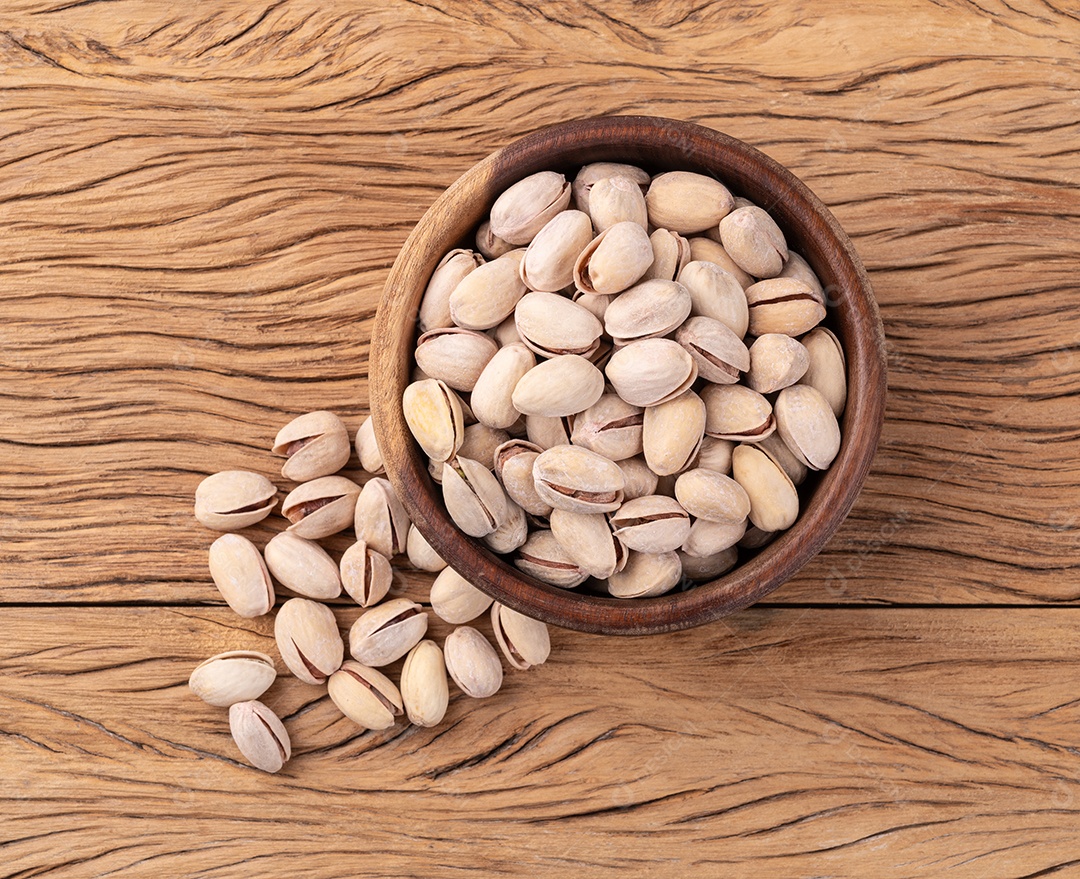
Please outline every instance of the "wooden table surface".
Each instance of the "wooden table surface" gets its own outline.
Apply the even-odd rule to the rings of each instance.
[[[1078,140],[1080,15],[1066,0],[545,4],[272,2],[170,4],[124,0],[8,0],[0,13],[0,850],[3,877],[338,877],[577,876],[1020,877],[1080,875],[1080,580],[1080,369]],[[745,139],[788,166],[814,189],[849,231],[871,274],[889,339],[890,393],[881,447],[859,503],[826,550],[765,604],[702,629],[647,639],[604,639],[556,630],[549,664],[508,678],[501,694],[483,702],[454,694],[444,726],[363,733],[338,715],[323,691],[283,677],[267,697],[291,731],[295,758],[277,777],[246,767],[231,741],[224,713],[190,696],[185,680],[197,661],[224,649],[274,650],[270,619],[240,620],[223,605],[206,572],[207,532],[191,516],[193,490],[204,474],[233,467],[277,475],[268,449],[276,430],[298,412],[328,407],[355,429],[366,412],[369,338],[383,280],[409,230],[441,190],[488,152],[547,123],[598,113],[646,113],[696,121]],[[431,578],[400,567],[403,593],[422,597]],[[253,531],[260,543],[282,526],[269,522]],[[341,602],[343,624],[360,611]]]

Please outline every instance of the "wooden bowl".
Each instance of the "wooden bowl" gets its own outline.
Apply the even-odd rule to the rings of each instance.
[[[460,574],[502,603],[548,623],[587,632],[611,634],[659,633],[703,624],[742,609],[778,588],[815,554],[839,527],[859,492],[872,461],[883,420],[886,380],[883,330],[867,275],[850,241],[830,212],[802,182],[772,159],[739,140],[698,125],[655,117],[622,116],[583,119],[549,127],[511,143],[471,168],[435,201],[410,234],[388,277],[377,316],[371,348],[371,407],[388,477],[415,524],[438,553]],[[472,235],[498,195],[516,181],[543,169],[571,173],[580,165],[599,161],[621,161],[641,165],[649,171],[688,170],[714,175],[734,192],[767,209],[783,230],[791,247],[806,258],[831,296],[826,323],[841,339],[848,362],[848,401],[841,423],[844,442],[829,470],[813,476],[799,489],[803,509],[792,528],[720,579],[655,598],[622,600],[562,590],[528,577],[453,526],[442,503],[440,490],[429,477],[426,457],[411,437],[403,416],[401,398],[410,376],[420,300],[436,264],[450,248],[472,245]]]

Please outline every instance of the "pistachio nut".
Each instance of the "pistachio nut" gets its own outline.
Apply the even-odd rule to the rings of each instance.
[[[808,474],[808,468],[787,446],[780,434],[776,432],[760,442],[758,446],[781,467],[795,486],[800,486]]]
[[[451,327],[454,323],[450,308],[450,296],[461,281],[470,273],[485,262],[484,257],[472,250],[464,249],[455,249],[448,252],[437,265],[428,283],[419,308],[419,326],[421,333],[431,329]]]
[[[458,626],[444,641],[444,658],[447,670],[451,678],[463,693],[473,698],[485,698],[495,694],[502,685],[503,673],[499,657],[490,643],[477,629],[467,626]]]
[[[710,521],[729,524],[739,523],[745,520],[750,510],[750,501],[744,489],[731,477],[703,468],[696,468],[683,473],[678,477],[675,487],[676,499],[693,517]]]
[[[472,390],[480,374],[497,349],[495,342],[485,334],[457,327],[430,329],[418,338],[414,356],[418,365],[429,377],[443,381],[454,390],[467,392]]]
[[[658,405],[649,407],[644,411],[642,443],[646,462],[654,473],[659,476],[677,473],[686,468],[694,457],[703,440],[706,421],[705,404],[694,391],[687,391],[679,396]]]
[[[648,218],[645,199],[639,184],[631,178],[619,175],[598,180],[590,189],[588,214],[597,232],[602,232],[619,222],[633,222],[647,230]]]
[[[201,481],[195,492],[195,517],[203,526],[220,531],[234,531],[259,522],[267,516],[275,505],[276,488],[265,476],[247,471],[229,470],[210,475]]]
[[[314,541],[287,531],[275,535],[266,545],[264,552],[267,566],[277,581],[290,590],[304,597],[320,600],[329,600],[339,596],[342,588],[338,566],[322,547]]]
[[[513,406],[525,416],[563,417],[582,411],[597,401],[604,391],[604,375],[595,366],[582,356],[567,353],[542,361],[526,373],[515,386],[512,395]]]
[[[275,595],[269,572],[258,549],[251,541],[237,534],[224,534],[213,542],[209,550],[209,566],[212,578],[222,596],[231,609],[241,617],[252,618],[268,613],[273,606]]]
[[[692,305],[691,314],[712,318],[726,325],[741,339],[745,336],[749,323],[749,317],[746,293],[737,278],[714,263],[694,260],[685,265],[677,279],[690,291]]]
[[[718,439],[714,437],[706,436],[702,441],[698,454],[692,463],[692,466],[705,468],[730,476],[731,468],[731,455],[736,443],[729,440]]]
[[[845,409],[847,392],[845,355],[839,341],[833,332],[827,328],[818,326],[800,340],[808,353],[808,368],[802,379],[802,383],[815,388],[826,398],[835,416],[839,418]]]
[[[345,591],[360,607],[370,607],[376,605],[388,594],[393,582],[393,572],[390,562],[386,557],[370,548],[362,541],[357,541],[344,551],[340,561],[340,578]]]
[[[525,573],[544,583],[562,588],[570,589],[579,585],[590,576],[569,558],[550,530],[539,529],[532,532],[526,541],[518,550],[514,564]]]
[[[446,568],[446,563],[431,546],[425,537],[414,524],[411,524],[408,533],[406,550],[410,564],[416,569],[429,572],[438,572]]]
[[[519,275],[521,280],[530,290],[556,292],[573,283],[574,268],[578,255],[592,241],[593,233],[589,216],[584,211],[566,210],[553,217],[537,234],[528,247],[520,264]]]
[[[444,717],[448,706],[449,694],[447,677],[442,650],[433,640],[422,640],[409,653],[402,668],[400,680],[400,691],[406,714],[411,723],[423,727],[433,727],[439,724]]]
[[[272,658],[257,651],[229,651],[214,656],[200,663],[192,672],[189,679],[189,687],[193,693],[208,704],[218,707],[228,707],[238,702],[257,700],[276,680],[276,671]]]
[[[542,171],[533,174],[515,183],[498,197],[492,207],[490,215],[491,233],[512,244],[525,246],[556,215],[568,207],[571,196],[571,186],[562,174],[550,171]]]
[[[436,577],[430,589],[430,600],[433,612],[445,622],[455,625],[466,623],[478,617],[486,611],[492,603],[493,599],[478,589],[451,567],[446,567]]]
[[[361,464],[362,469],[371,474],[379,475],[385,472],[384,461],[375,436],[373,419],[371,414],[364,419],[357,431],[355,441],[356,452]]]
[[[354,523],[357,540],[362,540],[375,551],[389,558],[405,551],[408,530],[410,523],[409,517],[388,480],[376,476],[366,483],[356,501]]]
[[[428,456],[438,461],[447,460],[455,455],[464,438],[464,418],[461,400],[447,384],[435,379],[426,379],[408,384],[403,394],[403,414],[413,436]]]
[[[626,549],[614,534],[604,514],[572,512],[562,509],[554,509],[550,516],[550,530],[565,554],[582,570],[594,577],[605,579],[626,563]]]
[[[501,445],[511,439],[506,430],[494,428],[482,423],[478,423],[466,427],[462,444],[458,451],[459,455],[479,462],[489,469],[493,469],[494,463],[494,452]]]
[[[666,335],[682,325],[691,311],[691,298],[688,288],[675,281],[656,279],[641,282],[619,294],[605,311],[604,329],[618,345],[637,340]]]
[[[773,433],[776,428],[772,407],[764,396],[743,385],[709,385],[702,391],[702,398],[706,407],[706,434],[717,438],[745,442],[758,442]]]
[[[675,550],[682,546],[690,531],[691,523],[689,514],[675,499],[658,495],[649,495],[626,502],[615,512],[610,515],[610,521],[616,537],[620,539],[628,549],[644,553],[656,554]]]
[[[450,296],[449,307],[454,323],[459,327],[471,330],[485,330],[494,328],[513,312],[517,303],[527,290],[525,283],[521,278],[519,261],[510,253],[477,267],[461,280]]]
[[[326,605],[304,598],[292,598],[282,605],[275,619],[275,638],[280,655],[292,674],[305,683],[321,686],[330,675],[340,667],[344,654],[344,645],[333,613]]]
[[[644,407],[655,406],[679,396],[691,387],[697,376],[697,368],[689,353],[673,339],[653,338],[635,341],[615,351],[606,368],[606,375],[618,394],[631,405]]]
[[[635,456],[635,457],[616,462],[624,476],[624,503],[637,498],[653,494],[657,488],[658,476],[651,469],[643,456]]]
[[[317,411],[298,416],[278,432],[271,452],[287,458],[282,468],[282,476],[293,481],[301,482],[336,473],[348,462],[351,448],[347,429],[339,417],[329,411]]]
[[[630,405],[615,394],[604,394],[598,401],[575,417],[571,439],[573,444],[593,451],[613,461],[618,461],[642,453],[642,440],[643,410],[639,407]]]
[[[610,575],[607,583],[608,593],[617,598],[641,598],[658,596],[670,591],[679,583],[682,577],[682,570],[678,555],[674,551],[659,553],[647,553],[630,551],[627,563],[623,570]]]
[[[356,502],[361,490],[357,484],[342,476],[323,476],[300,485],[287,495],[282,504],[281,512],[291,522],[288,531],[300,537],[311,539],[320,539],[348,528],[353,522]]]
[[[703,558],[712,557],[735,546],[746,531],[747,522],[746,518],[737,522],[718,522],[700,518],[693,523],[681,548],[684,554],[692,557]]]
[[[506,496],[496,477],[482,464],[474,460],[459,456],[443,464],[442,493],[447,511],[457,526],[468,535],[479,538],[495,531],[507,516]]]
[[[513,250],[516,246],[495,235],[491,228],[491,221],[485,220],[478,229],[475,239],[477,250],[488,260],[495,259]]]
[[[521,345],[522,341],[517,329],[514,315],[510,315],[505,319],[495,328],[490,333],[500,348],[509,346],[516,343]]]
[[[428,626],[428,615],[418,603],[399,597],[366,610],[354,623],[349,632],[350,655],[359,662],[374,667],[385,666],[402,657],[423,638]]]
[[[636,166],[621,163],[599,162],[583,166],[575,177],[572,186],[573,201],[578,210],[589,213],[591,190],[599,181],[616,176],[630,179],[644,192],[650,181],[648,173]]]
[[[664,229],[657,229],[649,236],[653,252],[653,262],[643,276],[643,280],[659,279],[666,280],[675,280],[684,266],[692,259],[690,243],[687,239],[677,233]]]
[[[622,472],[614,462],[587,449],[571,445],[554,447],[541,453],[533,463],[533,477],[537,494],[554,508],[585,513],[611,512],[623,502],[624,478]]]
[[[765,531],[751,524],[746,530],[745,534],[739,541],[737,547],[751,550],[760,548],[766,545],[770,542],[777,536],[777,532]]]
[[[526,433],[528,441],[543,450],[558,445],[570,444],[575,416],[551,417],[532,415],[525,417],[526,425]]]
[[[496,449],[494,471],[510,499],[529,513],[536,516],[547,517],[553,508],[540,498],[535,489],[532,473],[533,464],[543,449],[539,446],[524,440],[511,440]]]
[[[749,330],[752,335],[759,336],[769,333],[782,333],[795,337],[807,333],[825,317],[825,307],[815,297],[811,288],[804,282],[792,279],[774,278],[757,282],[746,289],[745,294],[749,309]]]
[[[507,514],[497,529],[481,538],[482,542],[495,553],[505,554],[511,552],[521,546],[528,537],[528,520],[526,512],[517,504],[511,500],[507,499]]]
[[[738,552],[735,546],[713,555],[705,557],[698,557],[690,556],[680,551],[678,555],[682,565],[684,575],[691,580],[698,581],[710,580],[718,577],[730,570],[736,564],[738,557]]]
[[[550,640],[547,626],[542,622],[531,618],[497,602],[491,606],[491,622],[496,641],[510,665],[518,670],[525,670],[544,663],[550,654]]]
[[[348,659],[328,680],[328,693],[331,700],[345,716],[363,728],[374,730],[388,729],[403,712],[402,695],[390,679],[376,669]]]
[[[796,385],[782,389],[777,397],[774,410],[778,432],[794,456],[812,470],[824,470],[833,462],[840,448],[841,436],[838,424],[827,399],[819,391],[808,385]]]
[[[727,253],[744,271],[757,278],[773,278],[779,274],[788,255],[788,249],[783,233],[768,213],[759,207],[750,205],[735,209],[720,221],[719,226],[721,241]]]
[[[787,335],[770,333],[758,337],[750,347],[750,368],[746,376],[748,385],[754,390],[764,394],[772,393],[794,384],[805,374],[809,364],[809,354],[800,342]]]
[[[515,310],[515,320],[518,333],[525,345],[541,357],[550,358],[558,355],[575,354],[586,356],[596,350],[603,328],[602,324],[588,309],[561,295],[544,292],[529,292],[518,304]]]
[[[718,228],[705,233],[710,237],[695,237],[689,239],[690,253],[689,261],[702,261],[712,263],[721,269],[733,275],[744,289],[754,283],[755,279],[740,268],[728,254],[719,241]],[[716,237],[711,237],[715,233]]]
[[[799,500],[796,488],[781,467],[765,453],[752,445],[741,444],[735,448],[732,457],[732,470],[735,480],[745,489],[750,501],[749,519],[752,524],[764,531],[783,531],[793,525],[799,513]]]
[[[291,743],[287,732],[277,715],[262,703],[254,700],[233,703],[229,709],[230,730],[234,741],[243,756],[256,768],[269,773],[277,773],[291,757]]]
[[[586,293],[605,294],[615,294],[630,287],[642,277],[653,261],[652,245],[644,228],[633,222],[620,222],[606,229],[590,242],[580,254],[575,265],[574,280],[576,287]]]
[[[684,235],[705,230],[718,224],[732,210],[733,200],[732,195],[724,185],[714,178],[688,171],[670,171],[653,177],[646,196],[649,220],[653,226],[670,230]]]
[[[747,371],[751,365],[750,354],[742,339],[725,323],[709,317],[695,316],[686,321],[676,332],[675,340],[688,351],[698,367],[699,377],[718,384],[733,384],[739,381],[740,373]]]

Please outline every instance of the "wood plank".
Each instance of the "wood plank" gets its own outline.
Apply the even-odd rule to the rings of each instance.
[[[1074,609],[755,609],[705,629],[642,640],[602,639],[557,630],[550,663],[529,672],[508,674],[502,693],[478,702],[455,692],[443,727],[362,733],[338,715],[322,690],[282,677],[265,698],[286,720],[296,757],[277,777],[242,765],[223,714],[189,695],[184,680],[196,661],[228,647],[275,651],[267,620],[242,621],[224,610],[8,608],[0,648],[0,755],[3,874],[10,877],[279,875],[298,868],[307,876],[407,876],[599,874],[611,869],[650,870],[650,875],[790,875],[941,877],[1034,876],[1075,867],[1080,766]]]

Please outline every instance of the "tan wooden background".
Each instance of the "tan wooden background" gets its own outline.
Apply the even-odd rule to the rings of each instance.
[[[0,9],[0,876],[13,877],[327,877],[590,876],[1020,877],[1080,875],[1080,579],[1080,324],[1077,249],[1080,232],[1080,13],[1066,0],[905,0],[706,3],[375,3],[8,0]],[[205,473],[236,467],[277,474],[267,450],[277,429],[299,411],[330,407],[355,429],[366,410],[368,347],[382,281],[408,231],[443,187],[489,151],[550,122],[596,113],[648,113],[698,121],[749,141],[793,169],[832,207],[870,268],[890,343],[889,410],[877,461],[854,512],[824,552],[764,605],[704,629],[637,641],[555,632],[553,659],[483,703],[455,695],[444,727],[359,734],[318,690],[283,678],[266,700],[285,717],[297,756],[274,778],[240,763],[222,714],[188,695],[185,678],[199,659],[228,648],[273,649],[268,620],[240,621],[219,602],[204,565],[211,536],[191,518],[192,491]],[[422,597],[428,579],[400,570],[403,593]]]

